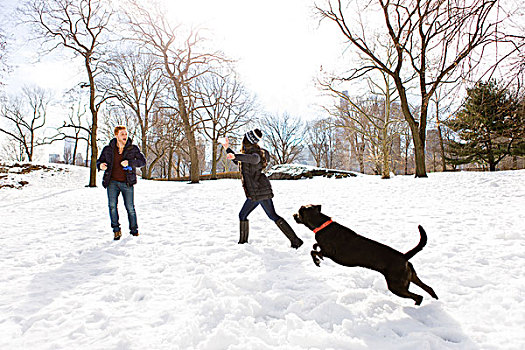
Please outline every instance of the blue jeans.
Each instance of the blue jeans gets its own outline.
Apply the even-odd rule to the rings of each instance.
[[[260,203],[268,217],[274,222],[282,218],[276,213],[272,199],[268,199],[259,201],[254,201],[248,198],[244,204],[239,214],[239,219],[242,221],[246,221],[248,216]]]
[[[130,231],[130,233],[138,233],[137,217],[134,205],[134,191],[133,186],[129,186],[124,182],[122,182],[111,180],[107,188],[109,210],[111,222],[111,226],[114,232],[120,231],[119,217],[117,207],[118,197],[121,192],[124,199],[124,204],[127,211]]]

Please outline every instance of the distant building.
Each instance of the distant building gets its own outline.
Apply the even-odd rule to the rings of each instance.
[[[49,154],[49,162],[52,163],[61,163],[61,158],[59,154]]]
[[[425,150],[427,170],[432,172],[437,171],[441,171],[442,167],[441,162],[441,154],[439,133],[439,129],[428,129],[426,135],[426,145],[425,143],[426,150]]]
[[[83,157],[81,153],[77,153],[75,159],[75,165],[84,165],[84,161]]]
[[[63,153],[64,157],[64,162],[67,164],[73,164],[74,162],[74,158],[73,151],[74,153],[75,140],[67,138],[64,141],[64,151]]]
[[[301,151],[294,162],[294,163],[303,164],[314,166],[316,166],[316,163],[314,158],[311,152],[310,151],[308,146],[305,146]]]
[[[401,156],[401,137],[399,134],[395,134],[392,141],[391,156],[391,160],[392,164],[391,166],[391,170],[394,174],[399,175],[404,173],[403,168],[403,160]]]

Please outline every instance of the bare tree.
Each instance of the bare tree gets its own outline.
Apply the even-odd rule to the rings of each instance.
[[[85,120],[87,109],[86,105],[79,99],[76,104],[71,104],[68,120],[64,121],[63,125],[57,128],[58,134],[50,138],[51,142],[68,139],[74,141],[72,152],[72,160],[71,164],[80,165],[82,164],[77,164],[77,155],[80,141],[85,141],[87,146],[86,155],[86,167],[89,154],[89,147],[91,132],[91,127],[88,121]]]
[[[16,140],[24,151],[29,161],[33,161],[34,152],[36,147],[47,143],[42,138],[37,136],[37,131],[45,126],[46,120],[47,109],[51,99],[50,94],[43,89],[38,87],[23,87],[23,97],[5,105],[1,111],[1,116],[7,120],[11,127],[7,128],[0,127],[0,132],[4,133]]]
[[[474,81],[468,82],[472,84],[482,79],[487,81],[493,79],[503,80],[507,81],[508,86],[512,86],[518,90],[522,88],[525,82],[525,26],[524,22],[525,18],[525,9],[521,0],[507,0],[498,2],[498,9],[500,13],[506,16],[506,20],[499,27],[499,31],[504,31],[508,34],[496,39],[496,48],[491,56],[494,62],[482,76]],[[503,47],[509,47],[513,48],[510,50],[502,50]],[[497,78],[498,72],[501,77]]]
[[[345,138],[349,142],[351,150],[351,160],[355,159],[359,167],[359,173],[365,173],[366,171],[365,163],[364,159],[367,148],[367,142],[365,136],[361,133],[355,131],[355,124],[351,118],[341,118],[337,121],[342,129],[343,129]],[[348,107],[348,103],[344,103],[344,99],[343,102],[339,108],[341,108],[341,111],[349,111]]]
[[[172,118],[167,118],[168,122],[166,125],[166,131],[162,133],[165,135],[165,139],[167,154],[166,156],[167,160],[167,176],[168,180],[173,180],[173,169],[175,169],[177,178],[181,176],[181,167],[183,167],[182,163],[185,162],[183,155],[183,150],[184,138],[182,125],[180,118],[170,117]]]
[[[245,125],[253,117],[254,111],[254,99],[248,93],[243,86],[234,75],[227,74],[221,75],[216,74],[206,76],[199,80],[197,91],[197,103],[204,108],[195,109],[202,124],[202,131],[212,143],[211,152],[211,159],[212,163],[211,172],[211,178],[216,179],[218,161],[220,160],[224,152],[218,152],[219,138],[234,133]]]
[[[3,61],[5,58],[6,50],[7,46],[7,42],[3,33],[0,28],[0,62],[4,63],[3,62]]]
[[[0,145],[2,147],[0,150],[0,158],[3,160],[20,162],[25,160],[26,156],[25,151],[23,145],[13,138],[9,138],[6,142],[2,142]]]
[[[8,66],[6,57],[7,51],[7,41],[5,36],[2,30],[2,28],[0,28],[0,87],[1,87],[5,84],[2,82],[4,74],[9,70],[9,66]]]
[[[355,49],[369,57],[374,62],[355,69],[350,77],[355,78],[374,70],[379,70],[392,77],[397,88],[404,117],[408,123],[413,137],[416,165],[416,177],[426,177],[425,154],[425,144],[428,110],[431,99],[437,88],[448,81],[457,70],[464,67],[464,73],[477,63],[470,59],[476,49],[482,50],[496,39],[498,20],[494,21],[491,17],[497,5],[497,0],[476,0],[468,1],[462,0],[442,1],[396,0],[392,1],[380,0],[355,2],[358,6],[363,4],[363,8],[349,10],[343,4],[343,0],[326,0],[326,6],[316,8],[321,16],[334,22]],[[383,15],[382,28],[386,35],[380,40],[388,40],[395,49],[395,58],[393,68],[389,68],[377,47],[367,35],[365,20],[367,10],[374,11],[380,10]],[[406,76],[417,75],[421,109],[419,117],[411,113],[407,91]],[[350,23],[350,16],[344,16],[347,10],[353,13],[359,13],[357,27]],[[470,66],[462,67],[467,62]]]
[[[383,179],[390,179],[390,167],[393,141],[398,132],[399,126],[401,120],[400,115],[399,105],[394,103],[398,96],[396,93],[396,87],[392,84],[390,76],[382,71],[378,80],[368,76],[366,79],[371,96],[359,97],[350,97],[346,91],[339,91],[332,85],[333,81],[323,84],[324,88],[337,96],[343,102],[338,105],[333,113],[336,118],[335,126],[349,129],[354,132],[361,134],[364,138],[369,146],[369,154],[375,164],[376,173],[381,174]]]
[[[458,100],[461,98],[457,95],[459,84],[454,84],[456,85],[441,86],[437,89],[434,95],[431,99],[434,105],[434,111],[435,115],[438,140],[438,144],[435,151],[439,154],[439,159],[441,163],[441,171],[445,172],[447,170],[446,166],[445,143],[445,139],[444,134],[448,131],[445,123],[450,115],[453,114],[452,108],[459,108],[459,105],[453,106],[448,100]],[[434,171],[436,166],[434,164]]]
[[[413,165],[411,154],[412,148],[412,139],[410,134],[410,130],[408,124],[406,124],[401,128],[400,141],[400,150],[403,155],[401,158],[403,169],[403,174],[408,175],[410,170]]]
[[[328,141],[329,135],[327,131],[330,127],[330,122],[325,119],[319,119],[307,123],[306,128],[307,134],[305,142],[316,163],[316,167],[320,167],[325,155],[328,151]]]
[[[112,12],[103,0],[28,0],[21,10],[28,22],[32,24],[40,39],[47,43],[51,44],[50,51],[60,47],[65,48],[83,59],[88,82],[80,86],[89,88],[89,108],[92,116],[90,141],[91,151],[91,165],[89,187],[96,187],[96,161],[98,157],[97,137],[98,113],[103,103],[108,97],[99,95],[96,80],[99,71],[98,63],[103,52],[102,47],[105,43],[104,33],[107,31]]]
[[[90,130],[82,127],[82,120],[86,113],[86,106],[79,103],[76,108],[74,107],[71,108],[71,112],[69,117],[70,119],[70,124],[73,129],[73,136],[70,138],[74,140],[73,155],[73,160],[72,164],[77,165],[77,156],[79,144],[79,140],[85,140],[88,145],[89,143],[89,139],[88,135],[90,135]],[[86,136],[81,135],[82,131],[86,132]],[[75,118],[77,123],[75,125]],[[87,154],[86,157],[87,160]]]
[[[348,156],[348,151],[346,146],[345,148],[346,136],[341,128],[336,127],[332,117],[325,117],[306,123],[305,130],[305,138],[304,142],[312,155],[318,167],[322,166],[326,168],[343,168],[345,165],[345,160]]]
[[[51,144],[57,141],[69,140],[73,140],[73,146],[72,150],[71,164],[78,165],[83,165],[83,158],[78,151],[81,141],[86,142],[86,149],[85,166],[88,166],[90,140],[91,130],[90,119],[87,115],[88,104],[83,94],[78,90],[74,88],[66,92],[63,104],[70,104],[68,119],[64,120],[63,125],[57,128],[56,129],[56,134],[50,137],[46,137],[45,141]]]
[[[141,143],[142,152],[147,160],[149,155],[149,149],[148,138],[151,138],[151,130],[158,118],[158,109],[162,102],[163,93],[166,88],[166,80],[161,72],[162,67],[156,57],[146,52],[127,50],[115,53],[108,61],[105,70],[107,78],[105,82],[109,94],[115,97],[123,107],[131,110],[138,127],[137,133]],[[154,161],[141,168],[143,178],[150,179]]]
[[[198,126],[194,121],[195,96],[192,87],[193,80],[210,72],[213,61],[222,60],[221,54],[215,53],[209,53],[202,49],[203,40],[196,31],[192,29],[185,34],[180,26],[175,26],[170,23],[164,11],[158,7],[148,8],[135,0],[131,0],[127,12],[132,29],[137,38],[148,47],[151,52],[162,61],[164,69],[164,73],[171,83],[175,93],[177,105],[177,114],[182,120],[189,151],[191,163],[190,174],[190,183],[199,183],[200,174],[199,155],[197,141],[195,133]]]
[[[286,164],[291,163],[296,159],[303,149],[303,145],[302,145],[304,137],[303,132],[303,124],[301,120],[297,118],[292,118],[287,113],[281,116],[275,115],[269,115],[262,119],[263,131],[263,136],[270,148],[271,157],[274,164]]]

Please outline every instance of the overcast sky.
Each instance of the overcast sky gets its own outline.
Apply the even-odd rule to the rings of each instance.
[[[314,80],[319,73],[321,65],[327,66],[340,56],[339,42],[341,38],[332,26],[324,25],[319,27],[312,8],[314,1],[302,0],[275,0],[257,1],[235,0],[180,0],[172,1],[166,0],[170,18],[175,22],[181,22],[206,29],[206,36],[213,38],[214,42],[230,57],[238,60],[238,71],[248,88],[258,96],[258,100],[266,111],[278,113],[288,113],[293,116],[310,119],[318,115],[320,110],[317,105],[320,99]],[[13,29],[13,22],[8,20],[13,17],[16,0],[0,0],[3,6],[4,30],[13,35],[16,41],[11,41],[10,63],[14,65],[13,71],[7,81],[7,93],[14,93],[26,84],[34,84],[55,90],[59,93],[74,86],[85,79],[85,73],[79,64],[73,64],[64,52],[59,50],[53,54],[42,58],[37,55],[38,44],[28,42],[28,34],[23,28],[17,27]]]

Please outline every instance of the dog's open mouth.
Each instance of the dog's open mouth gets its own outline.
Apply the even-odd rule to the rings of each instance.
[[[302,224],[303,223],[300,218],[300,215],[297,213],[293,214],[293,217],[295,221],[299,224]]]

